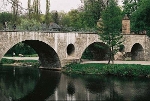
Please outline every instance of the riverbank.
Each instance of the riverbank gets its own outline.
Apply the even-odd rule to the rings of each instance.
[[[108,75],[121,76],[136,77],[146,77],[150,78],[150,65],[146,65],[134,64],[106,64],[92,63],[88,63],[86,64],[72,64],[68,65],[63,68],[63,72],[67,73],[68,74],[89,74],[104,75]]]
[[[10,66],[17,66],[30,67],[38,67],[40,65],[38,61],[39,60],[19,60],[9,59],[3,58],[0,63],[1,65]]]

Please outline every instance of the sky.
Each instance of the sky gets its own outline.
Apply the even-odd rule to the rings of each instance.
[[[72,9],[77,9],[79,6],[83,5],[80,0],[50,0],[50,11],[54,10],[67,12],[71,10]],[[11,6],[9,5],[5,5],[7,4],[6,1],[8,0],[1,0],[0,1],[0,12],[5,11],[10,11],[11,10]],[[40,0],[40,4],[42,12],[43,13],[45,13],[45,7],[46,9],[45,4],[46,6],[46,0]],[[20,2],[21,2],[23,7],[26,8],[27,8],[27,1],[29,0],[20,0]],[[2,1],[3,1],[5,2],[3,3]]]
[[[58,12],[61,11],[67,12],[71,10],[72,9],[76,9],[80,6],[84,4],[81,3],[81,0],[50,0],[50,11],[57,10]],[[0,0],[0,12],[7,11],[11,11],[11,6],[7,4],[7,0]],[[41,11],[44,15],[45,11],[46,7],[45,8],[46,2],[46,0],[40,0],[40,4],[41,8],[42,11]],[[27,1],[29,0],[21,0],[19,1],[23,4],[21,4],[23,8],[27,8]],[[123,0],[119,0],[119,1],[121,5],[121,1]]]

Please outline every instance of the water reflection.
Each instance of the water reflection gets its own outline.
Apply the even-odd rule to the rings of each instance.
[[[50,96],[47,100],[47,101],[52,100],[69,100],[67,101],[74,100],[85,100],[89,101],[91,100],[110,101],[147,101],[150,93],[150,89],[149,85],[150,83],[149,79],[145,78],[126,78],[120,77],[122,78],[114,77],[108,77],[89,75],[66,75],[62,74],[61,77],[59,85],[55,91],[53,95]]]
[[[12,101],[10,100],[19,101],[36,101],[65,100],[69,100],[67,101],[76,100],[87,100],[112,101],[144,101],[149,100],[150,88],[150,80],[146,78],[126,78],[120,77],[122,78],[114,77],[108,77],[93,75],[66,75],[60,72],[57,72],[45,70],[41,70],[34,68],[15,68],[15,75],[14,72],[14,67],[12,68],[6,67],[8,68],[0,68],[0,101]]]
[[[47,98],[53,94],[54,94],[54,92],[59,83],[60,78],[61,74],[60,72],[49,71],[45,70],[41,70],[41,75],[39,81],[37,83],[37,85],[36,85],[34,90],[26,96],[19,101],[34,101],[38,100],[39,101],[43,101]]]
[[[33,90],[35,85],[39,78],[39,73],[38,69],[30,68],[30,70],[27,68],[21,69],[21,68],[9,67],[0,67],[0,101],[4,101],[17,100],[23,97]],[[14,68],[15,68],[15,75],[14,72]]]

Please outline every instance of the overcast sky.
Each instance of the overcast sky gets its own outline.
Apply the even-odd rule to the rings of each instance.
[[[72,9],[76,9],[80,6],[84,4],[81,3],[81,0],[50,0],[50,11],[55,10],[59,11],[63,11],[67,12],[71,10]],[[7,1],[8,0],[0,0],[0,12],[7,11],[11,11],[11,6],[10,5],[6,5],[8,4]],[[46,6],[45,8],[46,2],[45,4],[46,0],[40,0],[40,2],[42,13],[45,13],[45,10]],[[20,2],[21,2],[23,7],[26,8],[27,8],[27,1],[29,0],[20,0]],[[121,0],[119,0],[120,2],[121,4]]]
[[[67,12],[71,10],[71,9],[75,9],[82,5],[81,1],[79,0],[50,0],[50,11],[55,10],[59,11],[63,11]],[[5,5],[7,4],[6,1],[8,0],[0,0],[0,9],[1,13],[3,11],[10,11],[11,9],[10,5]],[[45,10],[46,6],[45,8],[46,2],[46,0],[40,0],[40,2],[42,13],[45,13]],[[22,6],[25,8],[27,8],[27,1],[29,0],[20,0],[21,3],[22,1]],[[5,1],[4,3],[2,2]]]

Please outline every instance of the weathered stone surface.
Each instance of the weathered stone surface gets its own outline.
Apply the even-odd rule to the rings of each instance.
[[[50,60],[55,57],[60,61],[61,66],[64,66],[67,60],[71,58],[77,60],[78,60],[81,58],[82,54],[87,47],[94,42],[95,42],[99,41],[99,37],[97,34],[93,34],[75,33],[53,33],[35,32],[0,32],[0,59],[3,57],[8,50],[18,43],[21,42],[27,43],[29,45],[33,48],[34,48],[36,52],[37,52],[42,63],[44,63],[43,66],[47,66],[51,65],[51,64]],[[75,48],[74,54],[70,54],[72,55],[70,57],[67,53],[67,47],[69,44],[73,44]],[[52,52],[55,52],[57,54],[52,56]],[[48,46],[50,47],[52,48],[48,48]],[[49,50],[49,51],[46,50],[50,49]],[[48,57],[53,57],[51,58]],[[49,55],[50,53],[51,55]]]
[[[0,32],[0,59],[2,58],[7,51],[15,45],[20,42],[24,42],[28,44],[33,48],[35,49],[35,50],[39,55],[39,57],[44,67],[45,66],[51,66],[49,65],[53,64],[53,66],[59,66],[60,63],[60,67],[66,65],[67,61],[72,60],[80,60],[81,57],[86,48],[90,45],[95,42],[102,42],[97,34],[91,33],[54,33],[34,32]],[[127,35],[123,35],[124,39],[125,52],[131,52],[134,45],[134,44],[138,43],[141,45],[142,49],[142,53],[138,54],[137,54],[136,58],[137,58],[140,60],[150,60],[150,51],[149,53],[150,47],[150,38],[145,35],[137,35],[125,34]],[[68,55],[67,52],[67,48],[69,44],[75,45],[74,46],[75,48],[73,54]],[[56,60],[55,61],[55,63],[52,63],[52,59]],[[133,50],[139,52],[138,49],[137,50]]]

